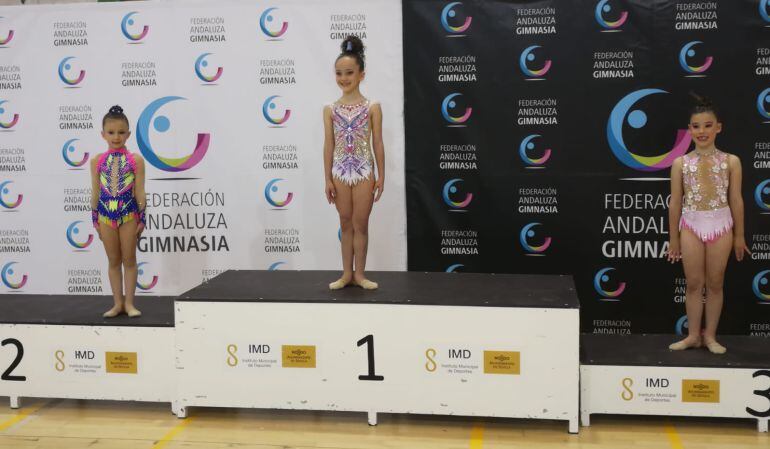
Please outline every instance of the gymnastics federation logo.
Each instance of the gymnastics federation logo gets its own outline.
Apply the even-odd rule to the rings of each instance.
[[[635,104],[642,99],[651,95],[669,93],[663,90],[650,88],[632,92],[621,99],[612,110],[607,123],[607,137],[609,145],[616,158],[625,165],[638,171],[656,171],[670,167],[676,158],[685,154],[689,147],[692,139],[688,129],[678,129],[673,147],[668,151],[662,154],[654,156],[641,156],[628,149],[623,139],[623,128],[626,121],[633,129],[642,129],[647,123],[648,117],[644,111],[638,109],[631,111]]]
[[[524,138],[520,144],[519,149],[519,154],[522,160],[527,166],[526,168],[535,169],[545,168],[544,166],[551,156],[551,149],[549,148],[542,151],[542,156],[535,158],[530,157],[528,152],[535,149],[536,146],[534,141],[542,136],[538,134],[532,134]]]
[[[473,198],[473,193],[466,193],[464,199],[458,202],[451,199],[453,196],[458,193],[459,189],[455,184],[463,182],[463,178],[456,178],[448,181],[444,185],[442,194],[444,202],[451,207],[453,211],[461,212],[465,212],[464,208],[465,208],[469,205]]]
[[[768,0],[761,0],[759,3],[759,11],[760,15],[765,22],[768,23],[764,26],[770,26],[770,14],[768,14]]]
[[[766,179],[758,184],[754,192],[755,201],[759,208],[766,213],[770,211],[770,204],[766,198],[770,198],[770,179]]]
[[[275,118],[271,115],[271,111],[275,110],[277,106],[274,100],[281,97],[277,95],[274,95],[267,98],[264,102],[262,106],[262,110],[264,118],[272,125],[278,125],[275,127],[279,127],[288,121],[291,115],[291,109],[285,109],[281,118]]]
[[[283,261],[279,261],[274,263],[269,266],[268,271],[279,271],[279,267],[286,264],[287,263]]]
[[[132,33],[128,28],[135,26],[135,21],[134,16],[139,13],[135,11],[126,14],[123,18],[121,22],[121,30],[123,35],[133,43],[137,43],[146,37],[149,31],[149,26],[145,25],[141,27],[142,31],[138,33]]]
[[[62,151],[62,156],[65,162],[71,167],[75,168],[79,168],[86,164],[89,159],[89,153],[84,151],[82,158],[79,160],[74,160],[69,156],[74,154],[76,150],[74,143],[75,142],[79,141],[79,139],[70,139],[63,144]]]
[[[137,265],[138,273],[136,287],[144,291],[148,291],[154,288],[158,283],[159,277],[156,275],[152,275],[151,280],[149,283],[142,282],[141,280],[144,276],[146,268],[144,267],[149,264],[146,262],[142,262]]]
[[[12,277],[17,277],[13,275],[15,275],[15,271],[12,267],[18,262],[10,262],[5,264],[0,272],[0,277],[5,285],[9,288],[14,290],[18,290],[24,287],[28,280],[27,274],[21,274],[21,281],[15,283],[12,279]]]
[[[6,108],[2,105],[9,102],[6,100],[0,100],[0,129],[10,129],[14,127],[18,123],[19,119],[19,113],[9,113],[9,115],[12,115],[12,119],[9,121],[5,121],[1,118],[6,112]]]
[[[684,315],[677,320],[675,327],[675,331],[677,335],[684,335],[688,333],[688,328],[689,328],[687,316],[685,315]]]
[[[461,93],[451,93],[442,100],[441,112],[445,120],[451,124],[448,126],[466,126],[463,125],[470,117],[472,113],[472,107],[466,107],[464,113],[460,116],[455,116],[450,113],[450,109],[454,109],[458,106],[455,98],[463,96]]]
[[[74,70],[72,61],[76,59],[74,56],[68,56],[61,60],[58,66],[58,73],[60,80],[68,86],[75,86],[81,83],[84,79],[86,74],[85,70],[80,70],[78,75],[75,77],[71,77],[67,74]],[[77,72],[76,68],[74,71]]]
[[[274,178],[267,183],[264,190],[264,195],[267,202],[271,205],[276,208],[285,208],[292,200],[294,196],[293,192],[288,192],[285,196],[283,200],[277,200],[273,198],[273,194],[278,193],[279,188],[276,184],[280,182],[285,180],[281,178]]]
[[[520,230],[520,242],[523,248],[529,253],[531,253],[526,255],[544,255],[543,253],[548,249],[552,242],[552,237],[541,237],[537,239],[542,243],[532,245],[529,240],[537,235],[534,228],[543,224],[541,223],[534,222],[526,225]]]
[[[9,185],[13,183],[13,181],[5,181],[0,184],[0,205],[6,209],[14,209],[20,206],[22,202],[23,198],[23,194],[18,194],[15,200],[11,201],[8,197],[11,193],[11,188],[10,190]]]
[[[205,75],[204,70],[208,67],[209,63],[206,58],[213,53],[204,53],[197,58],[195,62],[195,72],[199,79],[207,83],[212,83],[218,80],[221,76],[223,72],[223,67],[217,67],[216,71],[214,75]]]
[[[535,61],[536,57],[534,53],[535,50],[542,47],[538,45],[533,45],[526,48],[521,54],[519,60],[519,64],[522,71],[530,80],[539,80],[546,79],[544,77],[550,69],[552,65],[552,61],[550,59],[546,59],[543,63],[541,69],[530,69],[528,63]]]
[[[762,91],[757,98],[757,106],[759,114],[766,120],[764,123],[770,123],[770,113],[767,109],[767,104],[770,103],[770,87]]]
[[[470,27],[472,20],[472,16],[466,16],[464,21],[459,17],[455,8],[457,6],[462,5],[462,2],[451,2],[444,7],[441,14],[441,23],[446,32],[450,34],[451,37],[461,37]],[[450,24],[450,19],[454,23],[462,22],[462,25],[458,26],[454,26]]]
[[[612,7],[609,3],[609,0],[600,0],[595,9],[595,17],[598,24],[604,28],[603,32],[614,31],[620,31],[619,28],[628,20],[628,11],[621,11],[618,13],[612,14],[617,18],[614,20],[608,20],[605,18],[605,14],[612,12]]]
[[[84,222],[80,221],[75,221],[68,226],[66,232],[66,237],[68,242],[72,246],[77,250],[84,250],[93,242],[94,238],[93,234],[90,233],[89,232],[85,242],[79,241],[75,237],[82,232],[81,231],[78,225]]]
[[[611,281],[610,273],[616,269],[609,267],[598,270],[594,278],[594,287],[597,293],[598,293],[602,296],[601,301],[605,301],[612,302],[619,301],[618,297],[623,293],[626,287],[626,282],[614,282],[618,286],[613,290],[606,290],[604,286]]]
[[[182,157],[172,158],[158,156],[153,148],[150,139],[150,124],[158,132],[163,133],[169,130],[171,123],[170,119],[163,115],[155,117],[159,109],[170,102],[187,99],[177,96],[166,96],[153,101],[143,110],[137,122],[137,143],[144,158],[158,169],[170,172],[177,172],[187,170],[198,164],[203,158],[209,148],[211,137],[211,133],[198,133],[195,147],[192,153]]]
[[[770,284],[769,276],[770,274],[770,270],[765,270],[758,273],[754,278],[752,284],[752,289],[761,304],[770,304],[770,294],[761,292],[761,285],[766,291],[768,288],[768,284]]]
[[[0,37],[0,46],[4,46],[10,43],[14,36],[14,31],[15,30],[9,29],[5,37]],[[4,17],[0,16],[0,19],[4,19]]]
[[[458,272],[460,271],[457,271],[465,266],[462,264],[453,264],[446,268],[445,272],[449,273]]]
[[[285,34],[289,26],[288,22],[284,21],[278,31],[274,31],[270,29],[269,25],[275,20],[272,12],[279,8],[272,7],[265,10],[261,15],[259,21],[260,28],[263,33],[271,40],[276,40],[281,37]]]
[[[694,57],[696,53],[695,46],[704,43],[698,40],[689,42],[682,47],[679,54],[679,63],[683,70],[693,76],[703,76],[702,74],[710,68],[713,62],[713,56],[706,56],[703,60],[702,66],[693,66],[688,63],[688,59]]]

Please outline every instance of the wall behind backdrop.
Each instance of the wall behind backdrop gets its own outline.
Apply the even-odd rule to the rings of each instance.
[[[665,259],[668,241],[669,166],[692,146],[687,129],[690,90],[712,97],[721,108],[725,126],[717,146],[740,156],[742,163],[747,242],[755,256],[728,266],[721,332],[770,336],[770,97],[770,14],[766,0],[716,1],[631,1],[609,0],[553,1],[404,1],[404,20],[407,157],[406,163],[409,270],[541,273],[574,273],[581,306],[582,331],[599,333],[686,332],[684,301],[685,281],[680,263],[672,266]]]
[[[120,4],[7,7],[0,9],[0,264],[3,293],[109,293],[105,254],[89,220],[89,159],[107,148],[100,135],[102,117],[112,104],[122,104],[130,120],[133,134],[127,145],[147,160],[148,226],[139,243],[139,293],[156,295],[178,294],[227,269],[340,269],[337,212],[324,198],[322,107],[340,96],[332,68],[342,39],[350,33],[360,35],[367,44],[368,75],[361,88],[365,96],[382,102],[386,151],[386,192],[372,213],[369,269],[404,270],[406,264],[403,149],[403,107],[401,10],[386,0],[308,2],[279,0],[273,2],[239,1],[196,2],[192,1],[136,2]]]

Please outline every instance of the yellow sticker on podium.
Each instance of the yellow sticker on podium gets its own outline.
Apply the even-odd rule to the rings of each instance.
[[[497,374],[520,375],[520,352],[506,351],[488,351],[484,350],[484,373],[491,374]]]
[[[282,345],[282,366],[285,368],[316,368],[316,346],[308,346]]]
[[[682,402],[688,402],[711,403],[720,403],[720,380],[704,380],[682,379]]]
[[[137,352],[106,352],[106,369],[107,373],[137,374],[138,370],[137,356]]]

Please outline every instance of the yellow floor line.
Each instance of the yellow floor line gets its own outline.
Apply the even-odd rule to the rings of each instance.
[[[481,423],[473,426],[471,430],[470,445],[470,449],[482,449],[483,443],[483,437],[484,429]]]
[[[35,413],[48,404],[44,403],[42,404],[37,404],[31,407],[23,408],[13,417],[5,421],[0,423],[0,432],[5,431],[22,421],[31,415]]]
[[[153,449],[159,449],[164,447],[176,437],[193,419],[192,417],[188,417],[182,420],[179,424],[174,427],[168,432],[159,440],[153,445]]]
[[[667,435],[672,449],[684,449],[680,439],[678,434],[674,425],[669,422],[667,422],[664,426],[665,431]]]

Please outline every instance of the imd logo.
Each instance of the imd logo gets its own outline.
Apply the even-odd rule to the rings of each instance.
[[[761,17],[764,21],[765,23],[765,27],[770,27],[770,15],[768,12],[768,4],[769,0],[760,0],[759,5],[758,3],[759,13]]]
[[[273,28],[275,26],[274,21],[277,22],[273,14],[278,8],[272,7],[267,9],[260,15],[259,24],[260,28],[264,35],[268,37],[271,40],[279,40],[287,31],[289,24],[285,20],[277,31]]]
[[[696,40],[686,43],[679,52],[679,62],[682,69],[691,76],[706,76],[702,74],[707,71],[711,66],[713,62],[713,58],[712,55],[698,58],[702,61],[702,65],[690,65],[690,60],[696,56],[696,51],[695,47],[704,42]]]
[[[531,256],[537,255],[544,256],[544,252],[548,249],[552,242],[552,238],[547,236],[538,236],[535,228],[543,225],[540,223],[534,222],[526,225],[521,229],[519,236],[519,240],[524,250],[526,251],[528,256],[533,255]]]
[[[136,286],[141,290],[145,291],[149,291],[153,289],[158,283],[159,277],[156,275],[147,275],[147,277],[151,277],[151,281],[148,283],[143,282],[142,280],[145,276],[146,266],[149,265],[147,262],[142,262],[137,265],[138,273],[137,281]]]
[[[519,149],[519,154],[527,169],[540,169],[545,168],[545,164],[551,156],[552,150],[549,148],[539,151],[541,157],[531,157],[530,152],[536,149],[535,141],[543,136],[536,134],[532,134],[525,137],[520,144]]]
[[[286,208],[290,203],[294,196],[293,192],[288,192],[284,194],[284,200],[278,200],[273,197],[274,194],[278,194],[279,190],[280,190],[277,184],[285,179],[279,178],[274,178],[267,183],[264,190],[264,195],[266,200],[269,204],[275,208],[282,209]]]
[[[74,68],[73,60],[77,59],[73,56],[68,56],[61,60],[58,66],[58,74],[61,81],[68,87],[72,87],[76,86],[82,82],[86,75],[85,70],[79,70],[79,74],[73,77],[69,74],[74,73],[78,73],[78,69]]]
[[[619,281],[613,281],[610,275],[616,269],[609,267],[598,270],[594,278],[594,287],[597,293],[602,296],[601,301],[614,302],[619,301],[618,297],[623,293],[626,287],[626,283]],[[606,285],[614,285],[614,289],[607,289]]]
[[[275,262],[268,267],[268,271],[279,271],[279,267],[286,264],[286,262],[282,261],[277,261],[279,262]]]
[[[10,112],[6,113],[6,107],[3,105],[9,102],[6,100],[0,100],[0,129],[7,130],[12,128],[18,123],[19,119],[19,114]],[[3,119],[4,116],[10,116],[11,118],[9,122],[7,118]]]
[[[4,265],[0,273],[0,277],[4,285],[9,288],[13,290],[18,290],[24,287],[28,280],[27,274],[17,275],[13,267],[18,263],[13,261]],[[21,281],[14,282],[14,279],[18,279],[21,278]]]
[[[647,172],[656,171],[670,167],[676,158],[685,154],[689,147],[692,139],[688,129],[678,129],[673,147],[665,153],[654,156],[642,156],[630,150],[624,140],[624,125],[628,124],[631,128],[640,129],[647,125],[648,115],[640,109],[630,110],[641,100],[651,95],[666,94],[666,91],[659,89],[642,89],[630,93],[621,99],[611,111],[607,124],[607,135],[608,143],[615,157],[625,165],[635,170]]]
[[[753,279],[752,285],[752,289],[755,295],[758,299],[760,304],[770,304],[770,293],[763,293],[766,292],[770,292],[770,288],[768,286],[770,283],[770,270],[765,270],[758,273]]]
[[[82,233],[80,226],[83,222],[81,221],[75,221],[68,226],[66,232],[66,237],[68,242],[71,246],[77,250],[84,250],[93,242],[94,238],[93,234],[86,232],[87,236],[84,242],[77,237]]]
[[[70,156],[75,156],[76,150],[74,143],[80,140],[78,139],[70,139],[63,144],[62,151],[62,156],[66,164],[72,168],[77,169],[84,166],[88,162],[89,158],[89,153],[84,151],[81,158],[74,157],[74,159]]]
[[[601,32],[621,31],[620,29],[627,20],[628,18],[628,11],[614,11],[612,6],[609,4],[610,0],[600,0],[595,9],[595,18],[598,24],[605,29]]]
[[[462,6],[463,2],[451,2],[442,9],[441,16],[441,22],[442,26],[447,33],[449,33],[447,37],[463,37],[465,32],[468,30],[472,22],[472,16],[467,16],[463,19],[461,14],[458,14],[459,7]]]
[[[0,183],[0,205],[4,208],[9,210],[14,209],[20,206],[23,200],[23,194],[17,194],[15,200],[11,199],[13,195],[12,189],[9,187],[14,181],[5,181]]]
[[[686,314],[678,319],[675,325],[675,333],[682,336],[687,334],[689,326],[688,325],[688,320]]]
[[[291,115],[291,109],[285,109],[282,116],[279,112],[278,116],[281,118],[276,118],[273,116],[271,111],[275,111],[277,107],[275,100],[276,99],[281,97],[277,95],[274,95],[267,98],[264,102],[262,106],[262,112],[265,119],[274,127],[283,127],[282,125],[288,121]]]
[[[767,202],[770,200],[770,178],[759,183],[754,191],[754,195],[755,201],[758,207],[764,212],[761,213],[770,213],[770,203]]]
[[[158,169],[170,172],[177,172],[187,170],[198,164],[203,159],[209,147],[211,138],[211,133],[198,133],[196,143],[193,152],[185,156],[173,158],[159,156],[150,141],[150,125],[159,133],[164,133],[170,129],[171,123],[170,119],[163,115],[155,117],[160,108],[169,103],[180,100],[186,100],[185,98],[176,96],[166,96],[153,101],[143,110],[137,122],[136,136],[139,148],[144,158]]]
[[[549,59],[545,59],[540,65],[539,69],[530,68],[529,64],[533,62],[537,59],[535,52],[535,50],[542,48],[540,45],[533,45],[526,48],[521,54],[519,60],[519,65],[522,72],[527,78],[527,80],[545,80],[544,76],[548,73],[552,65],[552,61]]]
[[[222,75],[223,71],[223,67],[217,67],[213,75],[208,75],[204,72],[212,72],[208,69],[209,63],[207,57],[213,54],[211,53],[202,53],[196,60],[194,66],[195,72],[198,78],[202,81],[206,83],[213,83],[217,81]]]
[[[149,31],[149,25],[139,25],[135,27],[136,21],[134,17],[139,13],[135,11],[126,14],[121,21],[121,31],[125,38],[134,43],[138,43],[146,37]],[[131,30],[139,27],[142,30],[138,32],[132,32]]]
[[[0,37],[0,46],[5,46],[9,44],[10,43],[14,36],[14,30],[10,29],[8,29],[8,30],[4,35],[6,37]],[[4,17],[0,16],[0,23],[4,22]],[[2,31],[0,31],[0,35],[0,36],[4,36],[3,35]],[[0,30],[3,28],[1,27],[0,26]]]
[[[450,127],[464,127],[464,123],[469,119],[472,113],[472,107],[465,107],[464,113],[458,116],[451,114],[450,110],[458,109],[458,105],[456,98],[464,96],[460,93],[453,93],[448,95],[443,99],[441,107],[441,112],[444,119],[448,122]]]
[[[445,272],[449,273],[458,272],[462,272],[459,270],[465,266],[462,264],[453,264],[446,268]]]
[[[465,208],[469,205],[473,198],[473,194],[469,192],[464,194],[465,195],[461,201],[454,201],[453,197],[458,196],[459,189],[457,184],[464,182],[462,178],[456,178],[448,181],[445,184],[442,191],[442,196],[445,203],[452,208],[451,211],[458,212],[466,212]],[[460,193],[459,196],[463,196]]]

